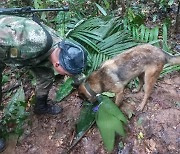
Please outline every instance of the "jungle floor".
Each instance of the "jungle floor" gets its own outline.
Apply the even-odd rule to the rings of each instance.
[[[148,103],[143,112],[137,113],[135,109],[142,100],[144,92],[142,91],[138,93],[132,93],[132,89],[126,89],[121,109],[129,119],[128,125],[126,128],[127,136],[123,138],[117,136],[113,153],[114,154],[180,154],[180,72],[174,72],[164,76],[164,77],[158,79],[152,93]],[[23,135],[19,138],[15,135],[8,137],[6,150],[2,154],[66,154],[68,150],[72,145],[75,134],[75,125],[79,116],[82,105],[82,101],[78,96],[77,91],[74,92],[58,104],[63,107],[63,112],[56,116],[48,116],[50,115],[38,116],[32,113],[32,108],[30,108],[30,115],[28,119],[30,122],[24,126],[25,129]],[[76,146],[71,149],[70,154],[106,154],[108,153],[105,148],[99,131],[96,125],[93,125],[92,127],[85,135]],[[24,81],[25,83],[24,88],[28,97],[32,96],[34,88],[30,84],[30,79]],[[58,84],[64,80],[59,78],[54,84],[49,94],[49,98],[54,99]],[[180,35],[170,37],[175,44],[177,44],[177,48],[180,52],[180,44],[179,46]],[[12,78],[6,86],[10,86],[14,82],[14,74],[12,74]],[[9,89],[9,87],[2,87],[5,89]],[[122,143],[125,145],[122,147]]]
[[[125,138],[117,137],[113,154],[176,154],[180,153],[180,81],[180,72],[175,72],[166,75],[158,80],[154,88],[148,103],[143,112],[137,113],[135,109],[142,100],[144,92],[134,93],[129,89],[126,88],[123,103],[121,109],[129,118],[129,122],[126,128],[127,135]],[[34,115],[32,112],[29,118],[31,124],[25,126],[24,134],[17,140],[17,136],[10,136],[7,142],[7,149],[2,153],[5,154],[66,154],[73,141],[75,133],[75,125],[79,115],[82,105],[82,101],[78,96],[77,91],[75,91],[61,102],[57,103],[63,107],[63,112],[56,116],[51,116],[47,115],[41,116]],[[104,146],[98,129],[96,125],[94,125],[85,135],[75,147],[71,149],[70,154],[104,154],[108,153]],[[52,100],[55,96],[55,92],[59,81],[57,80],[50,92],[49,96]],[[30,87],[26,87],[27,91],[33,90]],[[121,147],[122,142],[125,146]]]

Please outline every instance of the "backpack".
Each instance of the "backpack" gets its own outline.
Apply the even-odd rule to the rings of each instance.
[[[39,21],[37,18],[33,17],[33,19],[29,19],[24,17],[15,16],[7,15],[0,15],[0,58],[3,62],[12,64],[11,63],[19,65],[35,65],[41,61],[49,56],[49,55],[48,51],[51,49],[53,42],[52,38],[50,34],[46,29]]]

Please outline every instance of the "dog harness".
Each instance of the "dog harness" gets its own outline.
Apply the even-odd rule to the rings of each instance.
[[[90,87],[89,83],[86,82],[85,85],[86,90],[88,91],[93,98],[96,98],[96,95],[99,93],[94,92]]]

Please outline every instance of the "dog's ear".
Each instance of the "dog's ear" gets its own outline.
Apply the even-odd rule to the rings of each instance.
[[[81,83],[85,82],[86,78],[87,77],[83,74],[80,74],[76,75],[72,77],[73,81],[73,84],[72,84],[76,89]]]

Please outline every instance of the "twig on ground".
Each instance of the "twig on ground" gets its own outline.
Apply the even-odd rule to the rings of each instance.
[[[71,152],[72,150],[84,136],[90,129],[95,123],[95,120],[94,120],[87,130],[83,133],[82,132],[81,136],[78,137],[67,151],[66,154],[67,152],[67,154]]]

